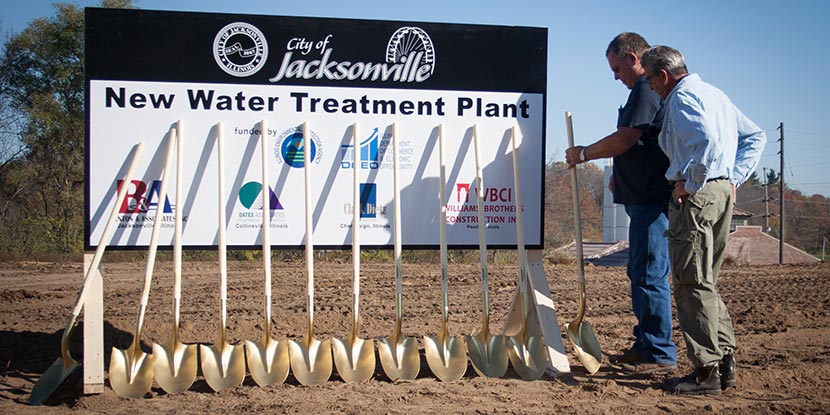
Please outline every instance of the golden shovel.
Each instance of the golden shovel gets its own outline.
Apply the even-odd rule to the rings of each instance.
[[[266,144],[267,132],[266,120],[262,120],[260,124],[260,134],[262,173],[262,213],[263,217],[262,230],[262,251],[265,282],[264,292],[265,302],[265,315],[262,338],[256,342],[246,340],[245,349],[248,369],[255,382],[260,386],[265,386],[276,383],[283,383],[288,375],[290,365],[287,341],[277,342],[271,336],[271,300],[272,296],[271,271],[270,218],[271,209],[270,202],[271,193],[268,176],[268,158],[269,152]]]
[[[444,151],[444,143],[443,124],[439,124],[439,152],[440,174],[439,180],[440,224],[440,243],[442,298],[442,321],[440,333],[437,337],[424,336],[425,346],[425,353],[428,365],[434,374],[441,380],[446,382],[457,381],[463,376],[467,368],[466,346],[462,337],[449,335],[448,324],[448,265],[446,231],[445,170]]]
[[[487,251],[485,239],[485,224],[483,212],[483,183],[479,147],[479,139],[476,125],[473,125],[473,136],[475,153],[477,192],[476,196],[477,204],[478,232],[482,282],[483,319],[481,332],[476,336],[465,336],[467,345],[467,352],[473,367],[479,375],[489,377],[500,377],[505,374],[508,366],[509,360],[506,348],[504,335],[491,335],[489,328],[490,315],[489,298],[488,270]]]
[[[180,119],[177,124],[177,137],[176,198],[174,234],[174,276],[173,299],[173,325],[171,338],[167,345],[153,344],[153,351],[154,361],[153,370],[156,382],[169,394],[173,394],[183,392],[191,386],[195,379],[198,367],[198,348],[195,344],[186,345],[179,341],[179,326],[181,287],[182,257],[182,225],[184,202],[182,197],[183,185],[182,175],[183,151],[183,126]]]
[[[218,340],[213,346],[199,345],[202,372],[209,386],[216,392],[241,385],[245,377],[245,365],[244,348],[229,344],[226,340],[227,298],[227,254],[224,165],[223,122],[216,125],[216,136],[218,159],[218,213],[219,217],[218,236],[219,243],[218,251],[220,274],[220,315]]]
[[[586,306],[586,290],[584,272],[582,239],[581,218],[579,206],[579,196],[576,167],[570,167],[573,192],[573,200],[576,237],[576,242],[578,274],[578,281],[580,296],[577,317],[567,325],[567,334],[573,345],[579,359],[590,374],[597,372],[601,365],[602,354],[600,344],[592,327],[588,322],[583,320]],[[570,112],[566,112],[566,119],[569,147],[574,147],[572,117]]]
[[[165,203],[169,178],[170,162],[172,157],[174,140],[176,139],[176,130],[171,128],[168,138],[164,158],[163,171],[149,249],[143,288],[135,330],[131,346],[124,351],[113,346],[110,359],[109,376],[110,385],[118,396],[126,398],[139,398],[145,395],[150,389],[153,379],[153,355],[145,353],[141,348],[141,336],[145,312],[148,302],[158,244],[158,240],[161,227],[163,210]]]
[[[396,278],[396,320],[395,327],[390,337],[377,337],[377,346],[382,368],[392,382],[400,379],[415,380],[420,370],[420,361],[418,345],[414,338],[403,336],[401,332],[402,326],[402,257],[400,193],[398,163],[398,146],[397,125],[393,122],[392,127],[393,155],[394,219],[394,247]]]
[[[352,226],[353,282],[353,322],[351,332],[347,342],[333,337],[332,341],[334,362],[340,376],[345,382],[358,382],[365,381],[371,378],[375,370],[376,364],[373,339],[366,340],[358,338],[359,328],[359,291],[360,269],[360,247],[359,236],[361,208],[359,173],[360,168],[358,157],[359,151],[358,126],[356,122],[353,126],[353,217]]]
[[[311,151],[312,141],[309,134],[308,123],[303,123],[302,130],[302,147],[304,162],[305,208],[306,244],[307,280],[307,331],[302,341],[289,340],[289,347],[290,367],[296,379],[303,385],[311,385],[323,383],[329,379],[332,371],[332,355],[330,339],[320,341],[314,338],[313,329],[313,313],[314,279],[313,256],[313,234],[312,213],[313,207],[311,203],[310,186],[311,179],[310,175]]]
[[[507,343],[509,357],[514,369],[521,378],[527,380],[538,380],[544,375],[547,364],[547,356],[543,339],[537,335],[530,333],[528,329],[529,305],[530,298],[528,294],[527,261],[524,243],[522,206],[520,192],[520,182],[518,164],[518,153],[516,143],[516,136],[515,125],[511,129],[511,135],[516,213],[517,240],[520,272],[519,287],[522,317],[521,328],[515,336],[509,336]]]
[[[105,225],[102,235],[92,259],[90,266],[87,270],[81,289],[76,299],[73,309],[63,333],[61,341],[61,357],[57,358],[53,363],[34,385],[30,395],[29,404],[38,405],[42,403],[54,393],[66,379],[80,364],[71,355],[69,348],[69,343],[79,315],[84,305],[85,299],[100,263],[120,208],[124,201],[131,183],[136,163],[142,153],[144,144],[140,142],[133,147],[125,176],[120,189],[118,190],[114,206]]]

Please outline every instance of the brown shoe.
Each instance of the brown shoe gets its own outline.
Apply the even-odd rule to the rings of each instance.
[[[613,364],[621,364],[639,362],[643,361],[643,357],[640,352],[636,351],[632,349],[628,349],[627,351],[622,354],[617,355],[609,356],[609,362]]]
[[[647,362],[642,361],[638,362],[633,362],[620,365],[623,372],[634,374],[646,374],[669,373],[673,373],[676,369],[676,365],[652,362]]]

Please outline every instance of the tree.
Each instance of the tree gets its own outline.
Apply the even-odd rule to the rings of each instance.
[[[82,9],[70,4],[56,3],[54,15],[33,20],[25,30],[6,39],[0,64],[0,124],[11,128],[0,133],[0,149],[5,149],[0,170],[0,180],[5,237],[0,246],[10,253],[53,252],[64,254],[79,253],[83,248],[84,120],[84,17]],[[132,7],[131,1],[105,1],[101,2],[101,7]],[[12,143],[19,143],[16,151]]]
[[[757,185],[761,184],[756,171],[753,171],[747,179],[745,183],[745,184],[753,186],[757,186]]]
[[[778,183],[780,179],[780,174],[776,174],[774,169],[769,169],[769,171],[766,176],[767,184],[770,185],[774,185]]]
[[[565,162],[554,162],[547,165],[545,179],[545,243],[546,247],[555,249],[574,240],[575,235],[574,228],[573,195],[570,172]],[[579,201],[583,232],[583,239],[588,240],[602,240],[602,224],[603,192],[604,188],[602,171],[592,163],[585,163],[577,166],[580,197]]]

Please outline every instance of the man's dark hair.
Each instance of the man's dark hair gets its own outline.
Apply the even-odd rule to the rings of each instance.
[[[616,36],[610,43],[606,51],[606,56],[613,54],[620,59],[629,53],[633,53],[641,58],[643,53],[651,47],[646,40],[639,34],[632,32],[623,32]]]

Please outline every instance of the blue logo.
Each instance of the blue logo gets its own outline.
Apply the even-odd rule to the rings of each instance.
[[[377,218],[377,204],[376,200],[377,194],[375,183],[360,183],[360,218]]]
[[[380,165],[378,158],[379,155],[378,148],[379,139],[378,134],[378,128],[375,127],[369,137],[359,143],[360,156],[358,162],[361,169],[378,169]],[[353,163],[355,159],[354,154],[354,145],[341,145],[341,168],[348,169],[353,168]]]
[[[322,148],[320,138],[310,130],[308,140],[304,139],[301,128],[295,127],[283,132],[275,143],[274,152],[278,163],[283,161],[291,167],[296,168],[303,168],[305,164],[304,160],[306,151],[309,151],[309,160],[313,163],[319,163],[322,157]]]

